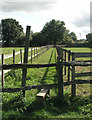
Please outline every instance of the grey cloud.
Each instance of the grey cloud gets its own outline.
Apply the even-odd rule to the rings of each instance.
[[[32,12],[37,11],[35,12],[46,10],[52,8],[54,3],[50,2],[52,3],[46,2],[6,2],[2,4],[2,11],[5,12],[17,12],[21,11],[28,12]]]
[[[90,26],[90,17],[89,13],[84,13],[83,15],[78,17],[77,15],[76,19],[75,19],[71,22],[77,27],[86,27]]]

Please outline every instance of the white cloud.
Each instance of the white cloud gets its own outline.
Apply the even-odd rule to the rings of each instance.
[[[4,2],[6,3],[2,3],[2,11],[5,12],[22,12],[20,11],[29,12],[37,12],[46,10],[51,8],[54,3],[50,3],[46,2],[48,3],[40,2],[35,3],[34,1],[34,3],[30,2]]]
[[[76,18],[73,18],[75,19],[71,22],[77,27],[89,27],[90,25],[90,13],[84,13],[86,12],[82,13],[82,15],[80,16],[76,16]]]

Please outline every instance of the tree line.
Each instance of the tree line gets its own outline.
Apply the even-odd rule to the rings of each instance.
[[[43,28],[40,32],[35,32],[34,34],[31,30],[30,41],[30,46],[40,46],[52,44],[55,46],[57,45],[55,44],[69,44],[73,43],[77,41],[77,37],[75,33],[74,32],[70,32],[65,26],[65,25],[64,21],[63,21],[52,19],[51,21],[46,23]],[[1,22],[0,29],[2,32],[2,36],[1,43],[2,41],[2,46],[7,47],[18,46],[16,47],[23,46],[24,46],[25,42],[25,33],[23,32],[23,28],[16,19],[9,18],[7,19],[2,19]]]

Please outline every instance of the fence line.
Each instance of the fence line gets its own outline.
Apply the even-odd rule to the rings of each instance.
[[[64,49],[60,47],[56,47],[58,57],[57,55],[57,61],[56,63],[48,64],[28,64],[27,61],[26,56],[28,59],[28,42],[27,45],[25,47],[25,52],[26,50],[25,54],[26,54],[24,58],[25,58],[24,60],[24,64],[15,64],[7,65],[3,64],[3,58],[2,61],[2,66],[1,65],[0,67],[2,67],[2,70],[2,71],[6,69],[17,69],[21,68],[21,69],[26,72],[23,72],[22,81],[22,87],[20,88],[4,88],[4,84],[3,84],[4,82],[2,77],[2,92],[18,92],[22,90],[24,94],[23,94],[25,97],[25,91],[28,90],[41,88],[46,87],[50,87],[50,88],[54,87],[58,87],[58,95],[59,97],[63,97],[64,92],[63,89],[64,86],[71,85],[72,87],[72,91],[71,89],[72,96],[75,96],[76,94],[76,84],[84,84],[84,83],[88,84],[88,83],[92,84],[92,80],[75,80],[75,77],[79,75],[82,76],[89,74],[90,76],[91,72],[89,73],[77,74],[76,76],[75,71],[75,66],[91,66],[92,64],[92,62],[88,61],[84,62],[86,61],[75,61],[76,55],[78,58],[78,52],[77,54],[67,50],[64,50]],[[56,66],[58,80],[57,84],[52,84],[38,85],[34,85],[26,86],[26,80],[27,68],[34,68],[49,67],[53,67]],[[66,72],[66,67],[68,67],[68,82],[64,82],[63,78],[67,71]],[[28,30],[27,29],[26,36],[27,41],[29,39],[28,35],[29,36],[30,31]],[[70,79],[70,69],[72,73],[72,78],[70,82]],[[46,47],[41,47],[41,51],[42,50]],[[39,54],[34,50],[37,56]],[[49,49],[48,45],[47,47],[46,45],[47,50]],[[63,73],[63,66],[64,68],[64,76]],[[67,58],[67,54],[68,52],[68,56]],[[85,56],[87,56],[86,54]]]
[[[75,52],[77,53],[72,52],[69,50],[63,49],[62,47],[58,46],[57,47],[57,52],[59,57],[61,58],[62,54],[62,52],[63,52],[63,65],[64,63],[64,62],[68,61],[68,83],[70,80],[70,70],[72,74],[72,76],[71,80],[73,80],[70,82],[73,82],[71,92],[72,92],[72,96],[75,96],[76,94],[76,82],[77,84],[75,77],[76,77],[91,76],[92,72],[80,73],[76,73],[75,75],[75,66],[92,66],[92,60],[84,61],[77,61],[74,59],[81,57],[92,57],[92,53],[86,53],[88,52],[84,53],[85,52],[81,53]],[[64,73],[65,76],[66,74],[66,70],[67,64],[65,64]],[[65,54],[68,54],[68,58],[66,61],[66,57],[67,55]],[[62,51],[61,53],[60,50],[61,48],[61,52]],[[91,81],[90,84],[92,84]]]

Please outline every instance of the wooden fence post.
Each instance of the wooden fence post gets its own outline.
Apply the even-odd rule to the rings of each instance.
[[[21,65],[22,63],[22,49],[20,49],[20,55]]]
[[[59,56],[57,57],[57,65],[56,65],[56,69],[57,69],[57,77],[58,77],[58,95],[59,97],[63,97],[63,64],[62,63],[63,63],[63,59],[62,60],[63,52],[61,53],[61,56]],[[63,51],[63,50],[62,50]],[[61,57],[61,58],[60,57]]]
[[[37,55],[37,60],[38,58],[38,49],[36,47],[37,53],[36,52]]]
[[[76,94],[76,84],[73,84],[71,89],[72,89],[71,93],[72,91],[72,96],[75,96]],[[75,81],[75,66],[72,66],[72,81]],[[72,53],[72,61],[75,61],[74,53]]]
[[[32,63],[32,46],[31,48],[31,65]]]
[[[24,58],[24,63],[28,63],[28,50],[29,44],[30,34],[30,30],[31,26],[27,26],[26,31],[26,38],[25,45]],[[26,78],[27,72],[27,68],[25,68],[23,69],[22,78],[22,87],[26,86]],[[23,95],[25,98],[25,91],[23,91]]]
[[[68,66],[68,81],[70,81],[70,66]],[[71,51],[69,49],[68,54],[68,63],[70,60]]]
[[[65,63],[66,61],[66,48],[65,50]],[[66,65],[65,67],[65,72],[64,72],[66,76]]]
[[[34,61],[35,59],[35,46],[34,48]]]
[[[15,50],[13,50],[13,64],[15,64]]]
[[[2,70],[2,88],[4,88],[4,70]],[[2,66],[4,63],[4,54],[2,54]]]

